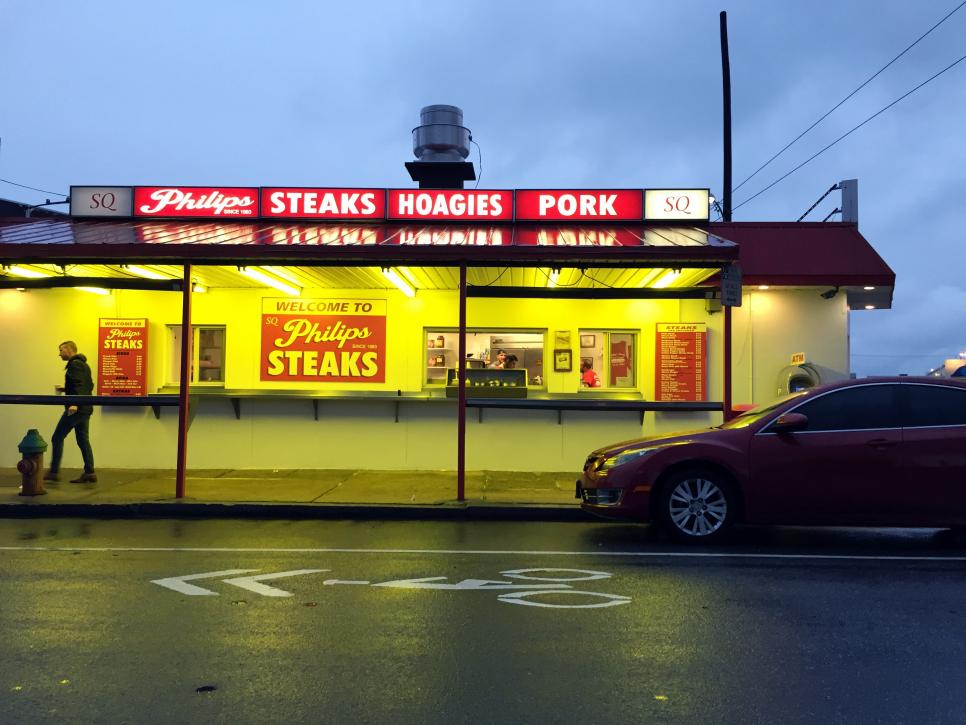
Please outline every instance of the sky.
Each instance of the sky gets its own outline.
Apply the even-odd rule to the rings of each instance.
[[[732,80],[734,187],[961,2],[890,0],[689,2],[496,0],[327,2],[320,0],[170,0],[163,4],[125,1],[2,0],[0,36],[0,178],[64,195],[70,185],[164,184],[412,187],[403,163],[412,159],[411,132],[422,106],[440,103],[460,106],[482,156],[481,188],[698,188],[723,192],[719,11],[727,10]],[[794,221],[836,181],[859,179],[859,229],[897,274],[893,309],[851,313],[852,371],[858,374],[920,374],[966,349],[966,266],[960,218],[966,186],[966,60],[935,79],[763,194],[741,203],[883,107],[966,54],[965,6],[734,194],[734,221]],[[0,197],[37,204],[55,196],[0,182]],[[807,219],[820,221],[839,204],[834,191]]]

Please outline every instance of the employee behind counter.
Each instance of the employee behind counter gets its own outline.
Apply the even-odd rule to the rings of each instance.
[[[519,358],[514,354],[508,354],[503,350],[499,350],[495,358],[489,367],[493,369],[516,369]]]
[[[488,368],[497,369],[503,369],[507,367],[507,360],[508,358],[506,352],[503,350],[498,350],[497,354],[490,364]]]

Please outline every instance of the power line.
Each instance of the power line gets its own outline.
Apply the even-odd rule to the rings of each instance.
[[[816,202],[797,219],[797,222],[800,222],[831,193],[831,192],[840,188],[838,184],[833,184]]]
[[[744,201],[734,207],[734,211],[743,206],[770,189],[801,168],[828,150],[860,128],[890,108],[957,65],[966,59],[966,54],[878,111],[863,121],[779,178]]]
[[[55,192],[21,184],[5,179],[0,178],[0,182],[23,188],[45,193],[61,196],[67,198],[69,195],[58,192]]]
[[[822,121],[841,106],[884,71],[954,14],[966,4],[966,0],[964,0],[938,22],[855,89],[785,146],[733,189],[732,194],[755,176]]]

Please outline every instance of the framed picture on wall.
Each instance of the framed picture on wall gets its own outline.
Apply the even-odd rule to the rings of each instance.
[[[554,351],[554,372],[570,372],[572,369],[572,352],[568,349],[558,349]]]
[[[592,334],[581,334],[580,337],[580,344],[581,348],[591,348],[595,347],[596,341],[596,336]]]

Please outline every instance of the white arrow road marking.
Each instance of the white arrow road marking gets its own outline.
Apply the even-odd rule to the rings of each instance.
[[[259,583],[260,581],[276,579],[326,571],[330,569],[300,569],[290,571],[246,577],[240,577],[223,580],[224,582],[253,592],[262,596],[275,597],[292,597],[293,593]]]
[[[218,596],[217,592],[193,585],[185,582],[192,580],[228,576],[259,571],[256,569],[232,569],[182,576],[165,578],[151,581],[151,582],[189,596]]]
[[[338,584],[353,585],[368,585],[371,583],[369,581],[357,580],[348,580],[332,579],[328,579],[323,581],[323,585],[334,585]]]
[[[443,583],[448,577],[427,577],[404,580],[397,580],[375,584],[371,586],[382,587],[454,590],[497,590],[510,589],[514,590],[527,589],[538,589],[542,590],[555,589],[570,589],[569,585],[556,583],[534,584],[522,584],[515,582],[507,582],[477,579],[467,579],[454,583]]]

